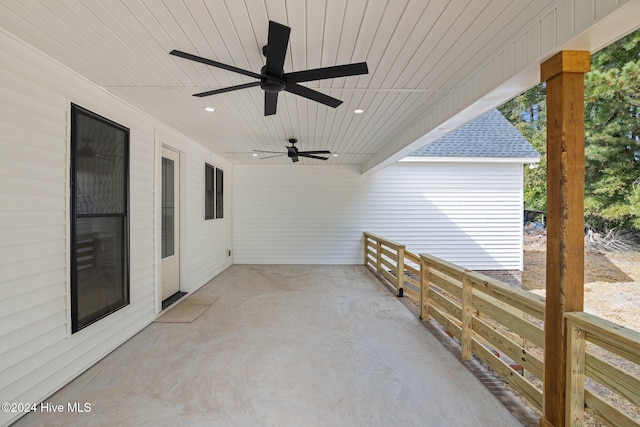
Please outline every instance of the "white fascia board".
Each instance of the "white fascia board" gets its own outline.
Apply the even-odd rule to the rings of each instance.
[[[537,163],[541,162],[539,157],[470,157],[448,156],[407,156],[397,161],[400,162],[413,162],[436,163],[446,163],[444,162],[453,163],[519,163],[524,164]]]

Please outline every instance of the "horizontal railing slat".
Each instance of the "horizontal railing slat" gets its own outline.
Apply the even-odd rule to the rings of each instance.
[[[417,255],[409,251],[406,251],[405,249],[405,259],[406,257],[409,261],[414,263],[418,265],[420,264],[420,257]]]
[[[405,263],[404,266],[405,270],[410,273],[415,275],[416,277],[420,277],[420,271],[417,269]]]
[[[386,270],[381,268],[380,273],[395,286],[396,278],[390,273]]]
[[[512,331],[538,346],[544,349],[544,330],[527,321],[512,314],[492,304],[486,299],[474,294],[472,301],[473,307],[502,324]]]
[[[481,360],[497,373],[508,383],[526,397],[538,410],[542,410],[542,404],[543,396],[541,391],[503,361],[498,358],[474,338],[472,341],[472,349],[479,359]]]
[[[452,319],[445,315],[446,314],[437,307],[432,305],[430,308],[430,315],[447,331],[451,334],[458,339],[461,339],[461,327]]]
[[[448,275],[460,281],[462,281],[465,269],[456,265],[432,256],[431,255],[421,254],[421,259],[432,267],[443,272]]]
[[[626,398],[637,406],[640,406],[640,379],[637,378],[601,359],[588,353],[585,358],[585,372],[587,376],[592,378],[608,388]]]
[[[405,281],[418,288],[419,290],[420,288],[420,284],[419,280],[417,280],[408,275],[405,275]]]
[[[532,315],[540,320],[544,320],[545,306],[545,302],[544,298],[526,291],[519,289],[479,273],[473,272],[467,272],[467,275],[473,284],[474,288],[479,290],[513,307]]]
[[[387,257],[391,259],[397,259],[397,252],[394,252],[387,249],[383,247],[381,250],[382,255]]]
[[[490,294],[474,289],[474,294],[472,295],[479,297],[488,302],[508,313],[515,317],[526,319],[529,314],[497,298]]]
[[[396,248],[403,247],[405,246],[397,242],[387,239],[384,238],[374,234],[373,233],[365,232],[364,234],[366,238],[367,237],[380,242],[385,245],[391,247]]]
[[[614,426],[636,427],[640,427],[640,423],[634,420],[630,417],[612,406],[599,397],[587,390],[585,390],[585,405],[587,409],[587,412],[597,417],[609,425]]]
[[[418,303],[420,296],[419,292],[415,291],[414,290],[407,287],[404,287],[403,291],[405,295],[406,296],[410,298],[412,300]]]
[[[472,320],[472,326],[474,331],[491,345],[505,354],[525,369],[529,371],[539,379],[543,379],[544,366],[542,361],[531,354],[520,345],[500,333],[480,318],[474,317]]]
[[[450,315],[458,320],[461,319],[462,312],[462,308],[460,305],[448,298],[444,295],[430,288],[429,296],[430,300],[436,303]]]
[[[389,269],[393,271],[394,271],[398,268],[397,267],[395,264],[384,258],[383,258],[379,261],[381,261],[381,264],[385,266]]]
[[[583,312],[571,312],[564,315],[567,320],[571,321],[574,326],[587,332],[587,340],[635,363],[640,365],[640,332],[629,329],[593,315]]]
[[[462,284],[454,282],[436,274],[436,272],[431,272],[430,276],[430,280],[431,284],[447,292],[457,298],[461,298],[462,294]]]

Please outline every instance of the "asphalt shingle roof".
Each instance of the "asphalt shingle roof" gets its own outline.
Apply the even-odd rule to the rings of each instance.
[[[493,109],[473,121],[466,124],[411,154],[409,156],[439,157],[540,157],[539,153],[497,109]]]

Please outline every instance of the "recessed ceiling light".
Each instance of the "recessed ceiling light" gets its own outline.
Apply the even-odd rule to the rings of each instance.
[[[338,157],[338,154],[333,154],[333,157]]]
[[[213,112],[216,110],[212,107],[205,107],[204,110],[208,112]]]
[[[254,157],[258,157],[258,154],[257,153],[253,153],[252,156]]]
[[[357,109],[353,111],[356,114],[360,114],[364,112],[364,110],[362,109]]]

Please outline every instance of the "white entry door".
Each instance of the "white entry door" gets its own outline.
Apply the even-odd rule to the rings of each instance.
[[[173,151],[163,147],[162,154],[162,221],[161,245],[162,257],[161,275],[162,281],[161,297],[163,301],[180,290],[180,284],[179,279],[180,275],[179,248],[179,215],[179,187],[179,154]]]

